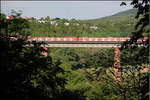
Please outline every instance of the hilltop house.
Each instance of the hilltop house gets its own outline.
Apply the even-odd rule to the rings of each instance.
[[[71,23],[66,22],[63,24],[67,26]]]
[[[58,22],[54,21],[50,21],[50,24],[57,26],[58,26]]]
[[[92,26],[89,28],[96,30],[99,28],[96,26]]]

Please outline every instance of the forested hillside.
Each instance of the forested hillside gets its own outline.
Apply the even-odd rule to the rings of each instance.
[[[114,37],[118,37],[131,36],[131,33],[134,29],[134,27],[137,21],[134,17],[136,12],[134,9],[133,9],[126,11],[117,13],[117,14],[110,16],[98,19],[88,20],[79,20],[71,19],[73,20],[62,19],[58,18],[52,19],[48,16],[44,18],[40,18],[39,20],[33,19],[35,18],[30,19],[30,29],[27,31],[33,36],[48,36],[61,37],[65,36],[68,37],[72,36],[81,37],[110,37],[110,36]],[[134,11],[135,13],[133,13]]]

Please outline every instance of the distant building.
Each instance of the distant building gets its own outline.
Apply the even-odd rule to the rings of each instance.
[[[79,26],[79,23],[73,23],[73,25],[78,26]]]
[[[23,17],[16,17],[18,18],[22,18],[28,20],[32,19],[31,18],[27,16]],[[14,19],[14,16],[8,16],[5,18],[10,19]]]
[[[63,24],[67,26],[71,23],[66,22]]]
[[[42,20],[38,20],[39,23],[45,23],[47,21]]]
[[[5,18],[10,19],[14,19],[14,16],[8,16]]]
[[[99,28],[96,26],[92,26],[89,28],[97,30]]]
[[[57,26],[58,26],[58,23],[55,21],[50,21],[50,24]]]

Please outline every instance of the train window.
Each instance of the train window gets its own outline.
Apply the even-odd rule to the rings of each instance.
[[[51,38],[51,41],[55,40],[53,39],[55,38]]]
[[[96,38],[95,41],[98,41],[98,38]]]
[[[120,41],[123,41],[122,37],[121,39],[120,37]]]
[[[104,38],[102,38],[102,41],[104,41]]]
[[[57,38],[58,41],[60,41],[60,38]]]
[[[111,41],[111,38],[108,38],[108,41]]]
[[[86,41],[86,39],[84,38],[81,40]]]
[[[123,38],[123,42],[124,41],[127,39]]]
[[[92,41],[92,38],[89,38],[89,41]]]
[[[122,38],[120,38],[120,41],[124,41],[124,39]]]
[[[122,37],[121,39],[120,37],[120,41],[123,41]]]

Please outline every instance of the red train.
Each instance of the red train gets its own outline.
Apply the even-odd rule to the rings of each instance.
[[[75,37],[29,37],[28,40],[31,41],[38,41],[53,42],[120,42],[129,41],[130,39],[130,37],[77,37],[79,38]],[[145,41],[149,38],[148,37],[144,37],[144,39],[138,39],[139,42],[143,40],[144,41]],[[12,40],[16,40],[16,38],[15,37],[11,37]]]
[[[75,37],[29,37],[29,41],[46,41],[49,42],[58,41],[62,42],[60,41],[65,42],[65,41],[68,42],[66,41],[71,42],[79,42],[77,41],[82,42],[122,42],[130,40],[130,37],[77,37],[79,38]],[[148,37],[144,37],[144,41],[148,39]],[[142,41],[142,39],[137,40],[140,41]]]

